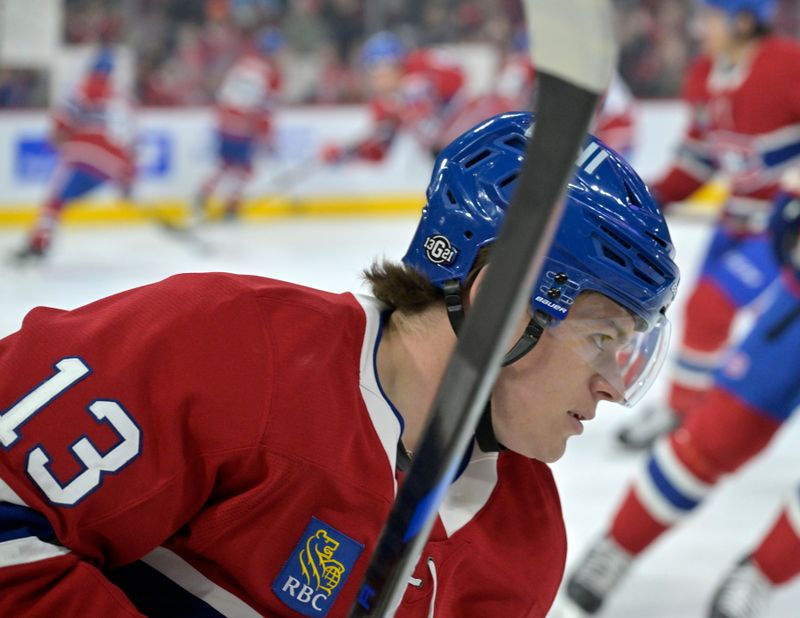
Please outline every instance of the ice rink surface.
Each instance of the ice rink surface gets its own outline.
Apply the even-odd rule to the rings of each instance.
[[[362,291],[358,273],[375,257],[401,258],[416,224],[411,218],[335,219],[295,219],[224,225],[204,230],[202,244],[175,239],[155,227],[71,227],[64,229],[48,262],[35,267],[21,269],[0,263],[0,337],[16,330],[26,312],[37,305],[72,308],[115,292],[156,281],[175,273],[195,271],[229,271],[274,277],[333,291]],[[794,421],[785,428],[768,450],[738,475],[725,482],[683,526],[667,534],[640,559],[616,595],[610,599],[602,615],[617,618],[702,618],[714,587],[724,573],[769,527],[786,493],[800,480],[800,430]],[[643,456],[623,452],[614,445],[613,436],[629,410],[610,405],[601,407],[597,418],[587,424],[584,435],[571,441],[565,457],[554,466],[562,497],[570,547],[567,569],[606,525]],[[681,306],[690,288],[708,231],[704,225],[678,220],[671,225],[683,273],[682,293],[670,316],[674,324],[673,343],[679,331]],[[800,615],[800,581],[777,593],[765,618],[794,618]],[[0,231],[0,257],[4,258],[22,243],[22,232],[5,230]],[[657,398],[664,392],[664,373],[647,398]]]

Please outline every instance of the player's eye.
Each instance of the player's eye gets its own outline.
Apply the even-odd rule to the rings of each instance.
[[[600,350],[605,352],[606,347],[609,342],[613,341],[613,337],[607,334],[603,333],[596,333],[591,336],[595,346]]]

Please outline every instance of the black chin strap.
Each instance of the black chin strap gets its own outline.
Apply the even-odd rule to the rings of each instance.
[[[547,318],[539,318],[535,316],[530,319],[521,337],[504,357],[501,363],[501,367],[507,366],[519,360],[532,350],[543,333]],[[464,321],[464,310],[460,283],[456,280],[451,280],[443,283],[444,298],[448,319],[457,336]],[[491,401],[487,402],[476,429],[475,436],[479,446],[483,452],[499,452],[507,448],[498,442],[493,427],[491,417]]]
[[[544,330],[544,327],[539,318],[532,317],[529,321],[523,334],[509,352],[505,355],[501,364],[502,367],[510,365],[525,356],[536,345]]]
[[[443,282],[444,300],[447,312],[447,316],[454,331],[457,336],[464,321],[464,312],[461,294],[461,286],[457,279]]]

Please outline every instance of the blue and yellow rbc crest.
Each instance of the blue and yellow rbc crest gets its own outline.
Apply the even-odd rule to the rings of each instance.
[[[317,618],[323,617],[328,613],[362,551],[365,547],[313,516],[310,522],[297,545],[272,586],[273,591],[284,604],[306,616]]]

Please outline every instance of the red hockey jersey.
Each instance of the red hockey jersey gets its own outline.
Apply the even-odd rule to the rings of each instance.
[[[63,165],[87,166],[110,178],[128,183],[134,175],[135,164],[133,152],[134,126],[131,102],[115,88],[111,75],[90,71],[62,103],[55,108],[52,115],[53,138],[60,150],[60,160]]]
[[[374,363],[382,326],[382,307],[373,299],[325,293],[258,277],[221,274],[183,275],[110,297],[70,312],[38,307],[27,315],[20,331],[0,341],[0,587],[0,616],[129,616],[347,616],[396,492],[396,454],[403,421],[381,390]],[[512,453],[482,453],[475,445],[465,470],[451,486],[397,616],[459,618],[497,616],[544,617],[556,593],[565,561],[565,535],[556,487],[547,465]]]
[[[225,137],[237,139],[250,140],[256,137],[267,138],[271,129],[271,121],[276,105],[276,99],[281,86],[281,77],[277,63],[254,54],[248,54],[239,59],[227,72],[220,87],[216,107],[219,132]]]
[[[405,60],[403,77],[395,93],[374,98],[369,104],[373,125],[372,133],[352,150],[359,158],[376,161],[382,160],[399,131],[403,130],[414,136],[420,145],[427,150],[438,150],[447,144],[444,134],[450,116],[458,109],[460,96],[465,79],[461,68],[447,59],[444,55],[430,50],[420,50],[412,54]]]
[[[502,113],[530,109],[534,102],[536,75],[529,53],[526,51],[509,55],[499,67],[490,92],[471,98],[463,97],[443,119],[438,139],[440,145],[444,146],[489,117]],[[615,73],[598,109],[590,132],[626,158],[630,157],[633,149],[636,111],[634,98],[621,77]]]
[[[753,233],[764,231],[770,208],[769,199],[775,191],[780,175],[788,168],[800,162],[800,46],[794,41],[777,37],[766,37],[747,64],[732,68],[715,65],[709,57],[699,57],[686,77],[683,96],[692,108],[691,122],[674,164],[665,177],[653,186],[654,194],[665,204],[685,198],[719,171],[730,181],[731,195],[724,208],[722,221],[732,232]]]

